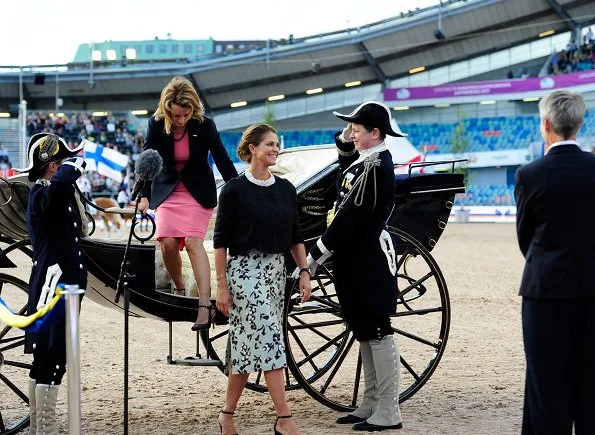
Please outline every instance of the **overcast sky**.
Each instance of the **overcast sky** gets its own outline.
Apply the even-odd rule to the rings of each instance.
[[[4,39],[0,47],[0,66],[18,65],[62,64],[72,61],[79,44],[112,40],[147,40],[156,37],[165,38],[170,32],[173,39],[280,39],[292,34],[297,38],[362,25],[397,15],[401,12],[438,3],[438,0],[219,0],[212,1],[189,0],[2,0],[1,27]]]

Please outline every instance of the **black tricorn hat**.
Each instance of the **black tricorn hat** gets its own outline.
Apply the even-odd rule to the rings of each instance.
[[[363,103],[350,113],[347,115],[334,111],[333,114],[339,118],[350,123],[360,124],[369,127],[377,128],[382,132],[388,135],[398,137],[405,137],[408,135],[402,132],[401,132],[398,126],[392,124],[392,117],[390,109],[383,103],[375,101],[368,101]]]
[[[71,149],[61,137],[51,133],[39,133],[32,136],[29,141],[28,148],[28,156],[29,166],[24,169],[16,169],[23,173],[28,172],[28,178],[31,182],[35,182],[41,175],[45,167],[52,161],[59,160],[74,156],[84,147],[82,142],[77,148]]]

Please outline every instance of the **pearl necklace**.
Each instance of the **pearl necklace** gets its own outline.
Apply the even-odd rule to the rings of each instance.
[[[259,186],[270,186],[275,183],[275,177],[269,172],[270,176],[269,178],[265,180],[261,180],[254,177],[252,173],[248,170],[247,169],[244,173],[245,177],[251,182]]]

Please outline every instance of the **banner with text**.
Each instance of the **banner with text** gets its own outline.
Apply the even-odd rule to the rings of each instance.
[[[437,86],[390,88],[384,90],[384,101],[404,101],[424,99],[435,99],[459,97],[488,96],[504,94],[525,93],[535,91],[547,91],[561,88],[572,87],[591,84],[595,84],[595,70],[586,71],[555,76],[549,76],[532,78],[490,81],[459,83],[448,84]]]

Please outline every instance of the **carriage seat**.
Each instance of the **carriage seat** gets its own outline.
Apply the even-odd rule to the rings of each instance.
[[[411,235],[423,244],[431,252],[445,228],[453,205],[456,193],[465,193],[464,175],[455,173],[439,173],[437,174],[422,174],[400,175],[396,176],[395,200],[394,207],[388,221],[389,225],[404,231]]]
[[[448,190],[452,189],[457,190],[464,189],[464,175],[456,173],[435,173],[431,174],[412,174],[409,176],[406,174],[400,174],[395,177],[396,184],[395,195],[408,194],[413,194],[439,190]]]

